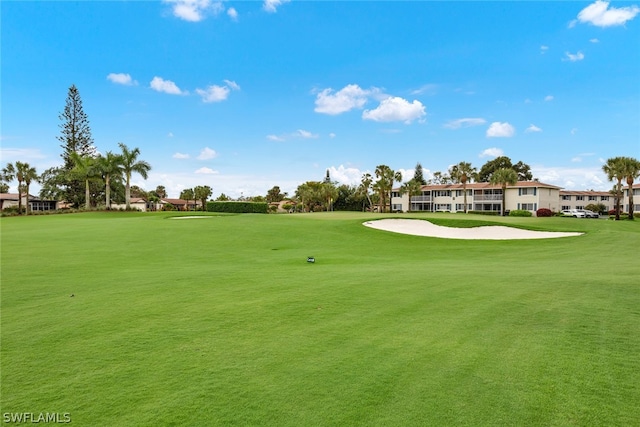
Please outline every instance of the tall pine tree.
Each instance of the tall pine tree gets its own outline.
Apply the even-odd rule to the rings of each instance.
[[[413,180],[418,182],[422,185],[426,185],[426,181],[423,174],[423,169],[422,165],[418,162],[415,167],[415,171],[414,175]]]
[[[61,134],[57,138],[62,144],[63,152],[60,156],[64,159],[64,164],[63,168],[66,182],[64,194],[66,201],[71,203],[76,207],[80,206],[84,203],[85,191],[82,181],[73,177],[71,172],[74,168],[75,164],[72,159],[72,153],[76,153],[81,156],[95,157],[96,153],[88,118],[83,109],[82,102],[79,92],[74,84],[69,88],[64,111],[58,116],[62,122],[59,126],[61,130]]]

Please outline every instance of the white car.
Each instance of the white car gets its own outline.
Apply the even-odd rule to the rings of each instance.
[[[600,217],[599,214],[590,210],[585,210],[587,209],[583,210],[587,218],[598,218]]]
[[[580,210],[562,210],[561,212],[562,216],[580,218],[586,218],[586,214],[584,211]]]

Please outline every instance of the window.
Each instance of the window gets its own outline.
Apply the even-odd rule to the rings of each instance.
[[[523,210],[527,210],[531,211],[536,210],[535,207],[536,204],[532,203],[522,203],[524,204],[520,204],[519,203],[520,207],[519,209]]]
[[[392,191],[392,197],[401,197],[399,192],[394,191],[393,193]]]
[[[450,197],[451,195],[451,191],[449,190],[436,190],[438,191],[434,191],[434,197]]]
[[[571,195],[563,195],[561,196],[562,200],[566,200],[570,201],[571,199]]]
[[[537,188],[520,188],[519,191],[519,195],[536,195],[537,193]]]
[[[464,203],[459,203],[455,205],[456,212],[457,211],[464,211]],[[472,210],[472,205],[470,204],[467,205],[467,210]]]
[[[561,210],[570,210],[571,208],[571,206],[567,205],[562,205],[561,208]]]
[[[576,196],[576,200],[579,201],[584,201],[584,196]]]
[[[609,200],[609,196],[601,196],[600,200],[603,201],[607,201]]]
[[[589,197],[588,195],[588,200],[591,201],[595,201],[597,200],[597,196],[594,196],[590,195]]]
[[[584,206],[579,205],[574,209],[583,210],[584,208]]]
[[[451,209],[451,204],[435,204],[435,210],[438,211],[450,211]]]

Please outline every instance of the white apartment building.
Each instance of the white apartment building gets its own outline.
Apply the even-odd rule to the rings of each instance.
[[[615,198],[610,192],[596,191],[568,191],[556,186],[535,181],[522,181],[511,186],[507,186],[505,196],[505,210],[528,210],[534,214],[537,209],[546,208],[556,212],[567,209],[583,209],[590,204],[604,204],[609,211],[615,208]],[[423,185],[421,194],[411,198],[411,211],[440,212],[464,212],[464,196],[462,184],[445,184],[443,185]],[[502,212],[502,186],[488,183],[467,183],[467,211],[483,211]],[[409,211],[409,196],[405,194],[401,195],[399,188],[395,188],[392,193],[392,207],[394,211]],[[640,184],[633,184],[634,212],[640,212]],[[629,192],[628,188],[623,188],[623,198],[621,202],[621,212],[628,212],[629,204]]]

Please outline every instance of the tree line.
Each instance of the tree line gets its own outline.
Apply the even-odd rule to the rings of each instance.
[[[140,148],[130,148],[119,142],[120,153],[107,152],[103,155],[97,152],[92,136],[88,118],[84,111],[78,89],[73,85],[69,88],[64,110],[59,114],[61,134],[56,138],[61,142],[63,165],[47,169],[41,175],[26,162],[8,163],[0,172],[0,192],[8,193],[8,182],[18,180],[18,212],[22,213],[22,194],[29,194],[30,185],[34,182],[41,183],[40,199],[64,200],[73,207],[89,209],[102,205],[103,199],[105,209],[110,209],[112,201],[124,202],[129,210],[131,197],[140,197],[149,202],[156,202],[166,197],[166,189],[159,185],[156,190],[147,192],[136,186],[131,186],[131,175],[138,174],[146,180],[152,166],[140,158]],[[422,165],[417,162],[412,178],[404,182],[402,174],[383,164],[376,166],[374,174],[364,173],[358,185],[341,185],[331,180],[328,169],[323,181],[307,181],[297,187],[292,203],[294,209],[308,212],[326,210],[376,210],[383,212],[392,212],[392,191],[396,183],[400,184],[399,193],[409,195],[409,210],[412,198],[421,195],[423,185],[461,184],[463,188],[465,214],[467,210],[467,182],[489,182],[501,186],[503,190],[503,208],[506,187],[520,181],[530,181],[534,179],[529,165],[521,161],[514,164],[508,156],[500,156],[485,163],[479,170],[469,163],[463,161],[449,168],[446,172],[436,171],[429,180],[425,180]],[[633,183],[640,175],[640,161],[631,157],[615,157],[607,160],[602,168],[610,181],[617,181],[612,192],[616,201],[616,218],[619,219],[622,194],[622,181],[627,183],[629,191],[629,218],[633,220]],[[179,198],[188,201],[200,201],[204,207],[213,190],[208,186],[197,186],[182,191]],[[278,186],[274,186],[265,196],[247,197],[240,200],[271,203],[280,202],[288,197],[287,193],[282,194]],[[215,201],[227,201],[232,199],[223,193]],[[29,203],[25,208],[29,214]]]

